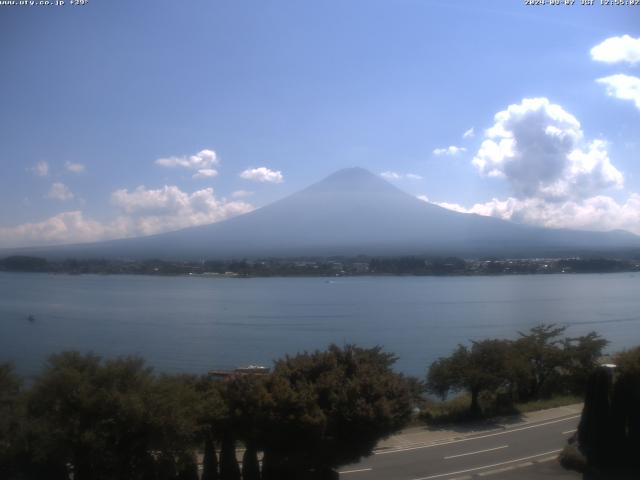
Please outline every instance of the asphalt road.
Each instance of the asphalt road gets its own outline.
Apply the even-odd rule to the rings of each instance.
[[[556,456],[566,443],[567,439],[575,430],[579,421],[579,414],[565,417],[482,432],[459,439],[446,441],[436,444],[420,445],[392,450],[382,450],[358,463],[340,469],[340,479],[348,480],[449,480],[489,473],[507,472],[512,468],[523,468],[541,461],[547,461]]]

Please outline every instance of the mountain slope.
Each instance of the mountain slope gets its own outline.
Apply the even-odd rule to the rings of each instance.
[[[247,214],[217,223],[146,237],[44,249],[38,249],[39,253],[54,256],[190,259],[271,256],[389,254],[480,255],[523,256],[564,254],[640,247],[640,238],[627,232],[595,232],[545,229],[521,225],[490,217],[457,213],[419,200],[363,169],[351,168],[336,172],[323,180],[286,198]]]

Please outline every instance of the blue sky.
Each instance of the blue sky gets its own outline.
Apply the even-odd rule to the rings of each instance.
[[[0,58],[3,72],[0,93],[0,203],[0,247],[62,243],[141,235],[221,220],[279,199],[341,168],[360,165],[386,177],[409,193],[449,208],[551,227],[602,229],[624,228],[640,234],[640,7],[526,6],[520,1],[243,1],[135,2],[92,0],[85,6],[44,7],[0,6]]]

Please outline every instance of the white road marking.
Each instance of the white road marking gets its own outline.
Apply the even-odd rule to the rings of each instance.
[[[362,469],[359,469],[343,471],[339,471],[338,473],[341,474],[345,474],[356,473],[361,472],[370,471],[373,469],[371,468],[366,468]]]
[[[429,480],[443,477],[451,475],[455,475],[468,472],[486,469],[507,464],[521,461],[526,460],[537,457],[557,453],[561,451],[560,449],[551,451],[529,456],[511,460],[494,464],[482,466],[458,471],[440,474],[412,479],[413,480]]]
[[[582,415],[575,415],[573,416],[564,418],[543,423],[529,426],[511,429],[507,429],[500,432],[455,440],[433,444],[410,447],[384,451],[374,452],[375,455],[380,455],[396,453],[421,449],[437,447],[450,444],[471,441],[495,436],[509,434],[515,432],[544,426],[578,418]]]
[[[466,456],[482,453],[493,451],[501,449],[508,448],[508,445],[504,445],[502,446],[496,447],[488,449],[472,452],[460,454],[449,456],[444,457],[445,460],[450,459]]]
[[[562,435],[564,435],[576,432],[577,430],[578,429],[574,429],[570,430],[562,432]]]

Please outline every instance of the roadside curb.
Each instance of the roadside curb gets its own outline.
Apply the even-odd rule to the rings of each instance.
[[[515,423],[508,423],[514,416],[503,417],[497,418],[492,421],[494,428],[482,429],[481,428],[465,433],[460,433],[452,432],[447,436],[446,432],[436,431],[432,431],[425,429],[421,431],[407,431],[391,437],[385,442],[396,440],[393,445],[385,445],[376,447],[373,452],[375,455],[389,453],[396,451],[424,448],[472,438],[481,435],[506,431],[516,428],[522,428],[527,426],[550,421],[562,420],[580,414],[582,404],[574,404],[561,407],[557,407],[553,409],[542,410],[529,413],[529,417],[522,421]],[[425,436],[425,440],[411,441],[401,441],[402,437],[407,437],[410,435]],[[428,439],[429,436],[438,436],[439,433],[446,435],[439,438]],[[552,413],[550,410],[556,410]]]

